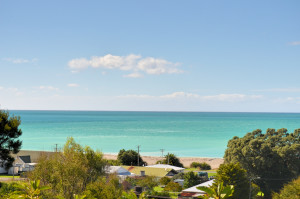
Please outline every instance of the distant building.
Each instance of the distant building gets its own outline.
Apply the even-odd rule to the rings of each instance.
[[[196,188],[201,186],[205,187],[209,187],[213,184],[214,180],[210,180],[210,181],[205,182],[194,186],[186,189],[182,190],[181,194],[178,195],[178,199],[185,199],[198,198],[198,197],[206,194],[205,192],[198,189]]]
[[[173,169],[175,171],[179,173],[184,172],[185,168],[179,167],[174,166],[165,164],[156,164],[154,165],[147,166],[145,167],[158,168],[169,169]]]
[[[36,164],[31,162],[31,159],[29,155],[25,156],[17,156],[15,157],[15,161],[13,163],[13,167],[8,168],[10,169],[5,169],[4,167],[0,167],[0,173],[6,173],[12,175],[17,175],[23,172],[25,172],[33,170]]]
[[[162,177],[169,176],[173,176],[178,173],[178,172],[173,169],[169,168],[156,168],[150,167],[132,166],[122,166],[130,172],[137,176],[152,176],[160,178]]]

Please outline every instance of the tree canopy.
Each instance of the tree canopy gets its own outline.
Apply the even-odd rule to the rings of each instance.
[[[300,176],[299,178],[285,185],[280,191],[280,193],[274,193],[272,198],[275,199],[285,199],[300,198]]]
[[[234,199],[248,199],[249,197],[249,192],[250,188],[249,183],[249,179],[247,173],[247,171],[241,167],[239,163],[230,163],[228,164],[222,164],[217,171],[216,178],[214,185],[215,186],[220,183],[224,183],[224,186],[230,185],[234,185],[235,189],[235,190],[231,198]],[[256,195],[258,191],[257,187],[253,183],[251,191],[252,195]]]
[[[235,163],[239,162],[244,169],[246,169],[251,179],[257,179],[256,182],[264,193],[266,198],[271,198],[271,191],[278,191],[283,185],[285,183],[299,176],[300,172],[300,129],[296,129],[293,133],[288,133],[286,129],[280,129],[276,131],[275,129],[267,129],[266,134],[262,134],[262,130],[258,129],[250,133],[247,133],[244,137],[240,138],[236,136],[228,142],[224,157],[225,163]]]
[[[142,157],[135,151],[133,150],[129,150],[121,149],[118,154],[117,160],[123,165],[134,166],[139,166],[146,165],[147,163],[143,161]],[[139,161],[138,159],[139,157]]]
[[[178,157],[174,154],[170,153],[170,154],[165,155],[163,160],[158,162],[161,162],[163,164],[167,164],[179,167],[183,167],[183,165],[180,161]]]
[[[100,179],[104,176],[104,169],[106,165],[106,160],[103,159],[102,153],[93,151],[90,147],[83,147],[76,143],[73,138],[69,138],[66,143],[62,152],[58,152],[51,155],[42,155],[38,161],[38,163],[33,171],[29,175],[29,179],[34,180],[40,180],[42,185],[50,186],[51,190],[47,193],[49,198],[54,198],[54,196],[59,196],[72,199],[74,196],[74,194],[80,194],[85,191],[88,185],[95,182]]]
[[[21,120],[19,116],[14,116],[10,117],[9,112],[1,110],[0,111],[0,166],[5,166],[3,167],[7,168],[11,167],[14,160],[14,159],[11,155],[11,153],[15,154],[18,153],[21,147],[22,143],[18,138],[22,135],[22,132],[20,128],[19,130],[19,125],[21,124]]]

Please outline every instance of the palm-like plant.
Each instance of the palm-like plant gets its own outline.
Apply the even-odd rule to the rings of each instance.
[[[206,195],[202,197],[205,199],[209,199],[211,198],[218,199],[226,199],[233,195],[234,190],[234,186],[233,185],[223,186],[223,182],[220,182],[217,187],[198,187],[196,188],[202,191],[206,192]]]
[[[23,183],[24,184],[19,184],[18,189],[19,187],[19,191],[15,191],[15,197],[13,198],[31,199],[39,199],[41,195],[41,191],[46,190],[51,188],[47,186],[40,186],[40,180],[36,180],[34,181],[30,181],[30,185],[28,186],[27,184]]]

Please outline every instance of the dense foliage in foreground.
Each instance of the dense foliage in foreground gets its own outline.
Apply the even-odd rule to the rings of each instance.
[[[228,147],[225,152],[224,158],[226,163],[239,163],[243,168],[247,170],[250,179],[253,179],[259,186],[264,193],[266,198],[271,198],[271,194],[273,191],[277,192],[286,183],[296,178],[300,175],[300,129],[296,129],[293,133],[288,133],[286,129],[280,129],[276,131],[275,129],[267,129],[266,134],[264,134],[259,129],[247,134],[243,138],[235,137],[228,142]]]
[[[20,128],[19,130],[19,126],[21,123],[20,117],[15,116],[11,117],[10,118],[9,112],[0,110],[0,161],[1,159],[0,164],[1,168],[3,166],[7,168],[11,167],[14,160],[14,159],[11,155],[11,153],[15,154],[18,153],[21,147],[22,143],[18,138],[18,137],[22,135],[22,132]]]

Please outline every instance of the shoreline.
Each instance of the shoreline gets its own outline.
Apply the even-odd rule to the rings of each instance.
[[[192,162],[201,162],[199,163],[205,162],[212,166],[210,168],[215,169],[219,168],[220,164],[223,164],[224,160],[223,158],[200,157],[180,157],[176,156],[180,159],[180,161],[184,166],[184,167],[188,168]],[[25,150],[20,150],[20,152],[16,154],[12,155],[15,157],[15,156],[19,156],[30,155],[31,159],[32,162],[36,162],[41,153],[48,153],[50,154],[55,152],[51,151],[45,151]],[[142,159],[150,165],[156,164],[156,162],[163,159],[161,156],[150,156],[146,155],[146,156],[141,155]],[[117,154],[111,154],[103,153],[103,157],[106,159],[115,160],[117,159]]]

